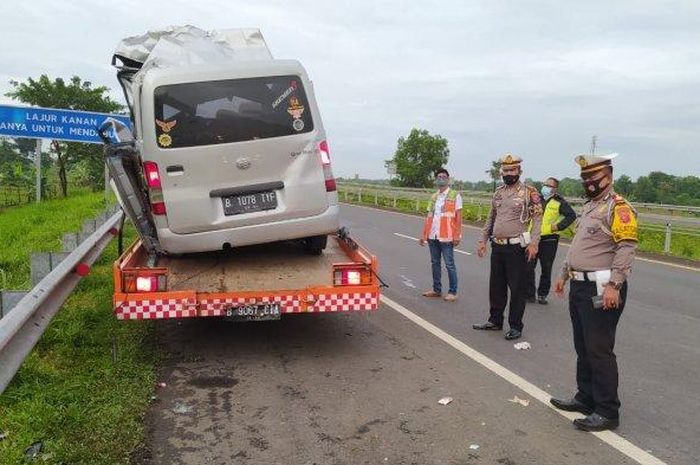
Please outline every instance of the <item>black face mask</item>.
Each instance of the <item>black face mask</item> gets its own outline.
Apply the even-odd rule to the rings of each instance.
[[[602,178],[597,180],[583,180],[582,183],[584,190],[586,196],[592,199],[597,197],[604,192],[606,188],[611,184],[608,182],[601,186],[604,181],[608,181],[606,177]]]
[[[508,185],[512,185],[518,182],[519,178],[519,175],[503,175],[502,178],[505,184]]]

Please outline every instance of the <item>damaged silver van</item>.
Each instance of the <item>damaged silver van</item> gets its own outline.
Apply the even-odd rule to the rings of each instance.
[[[133,146],[142,171],[139,185],[131,187],[142,192],[151,227],[138,232],[157,236],[150,239],[158,252],[180,254],[294,239],[303,240],[310,253],[320,253],[325,247],[327,235],[339,229],[339,207],[326,136],[311,82],[299,61],[273,59],[259,31],[242,29],[206,32],[187,25],[125,39],[119,44],[113,59],[131,111],[134,131]],[[122,185],[117,191],[121,198],[124,194]]]

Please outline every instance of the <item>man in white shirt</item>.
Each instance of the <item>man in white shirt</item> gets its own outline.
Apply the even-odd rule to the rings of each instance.
[[[422,237],[419,242],[421,246],[428,244],[430,250],[433,281],[433,289],[422,294],[426,297],[442,297],[441,272],[441,261],[444,260],[447,271],[449,284],[448,294],[443,298],[447,301],[457,301],[457,287],[458,281],[456,268],[454,260],[454,247],[460,245],[462,229],[462,198],[458,192],[449,188],[449,172],[443,168],[436,172],[435,180],[438,190],[431,198],[428,208],[428,214],[425,221]]]

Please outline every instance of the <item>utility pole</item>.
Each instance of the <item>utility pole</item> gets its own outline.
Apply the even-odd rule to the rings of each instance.
[[[36,203],[41,203],[41,169],[42,139],[36,139],[35,158],[36,184]]]
[[[595,155],[595,153],[597,145],[597,136],[595,135],[593,135],[591,141],[591,146],[590,151],[591,155]]]

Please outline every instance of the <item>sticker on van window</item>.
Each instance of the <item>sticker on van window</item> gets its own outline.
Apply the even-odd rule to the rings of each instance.
[[[168,134],[161,134],[158,138],[158,142],[160,146],[165,147],[169,147],[172,143],[172,139],[170,135]]]
[[[278,106],[288,97],[296,90],[296,81],[292,81],[292,85],[285,90],[279,97],[274,100],[272,104],[272,108],[274,109]]]
[[[303,120],[299,119],[295,119],[292,124],[292,127],[298,132],[302,131],[304,128],[304,124]]]
[[[156,123],[159,128],[165,133],[169,133],[176,125],[177,124],[177,120],[175,120],[168,122],[161,121],[157,119],[156,118]]]
[[[289,106],[286,111],[296,120],[301,118],[303,113],[305,109],[301,104],[297,97],[291,97]]]

